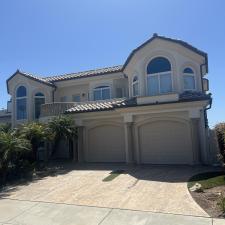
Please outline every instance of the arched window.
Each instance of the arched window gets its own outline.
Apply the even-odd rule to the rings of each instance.
[[[196,89],[195,80],[195,75],[192,69],[190,68],[185,68],[183,71],[183,78],[184,86],[184,90],[194,90]]]
[[[134,76],[132,82],[132,88],[133,96],[138,96],[139,94],[139,83],[138,76]]]
[[[34,105],[35,119],[38,119],[40,117],[41,109],[41,105],[44,104],[45,104],[45,97],[43,93],[39,92],[35,94],[34,99]]]
[[[148,95],[156,95],[161,94],[168,93],[172,92],[172,76],[171,65],[169,61],[166,58],[162,57],[157,57],[150,61],[150,62],[147,67],[147,83]]]
[[[25,87],[24,86],[20,86],[17,88],[16,95],[16,119],[18,120],[27,119],[27,91]]]
[[[93,89],[95,90],[93,92],[94,100],[101,100],[110,99],[110,87],[108,86],[99,86]]]

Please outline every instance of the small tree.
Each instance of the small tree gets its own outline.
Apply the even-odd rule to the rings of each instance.
[[[5,182],[8,170],[10,164],[13,165],[13,163],[17,155],[22,153],[30,151],[30,142],[26,139],[22,137],[17,137],[14,131],[9,132],[5,132],[1,131],[0,134],[0,170],[2,181]]]
[[[52,133],[48,132],[47,127],[43,124],[35,122],[31,122],[33,123],[23,124],[19,130],[19,135],[20,133],[21,137],[25,138],[30,141],[32,149],[33,155],[33,160],[36,161],[38,148],[42,142],[47,140],[50,138],[50,134]]]
[[[73,136],[77,136],[77,130],[74,124],[74,120],[71,117],[67,116],[59,116],[54,118],[49,122],[48,126],[51,132],[54,136],[54,144],[53,148],[52,155],[54,154],[59,144],[60,140],[64,139],[69,140],[71,140],[75,137]]]

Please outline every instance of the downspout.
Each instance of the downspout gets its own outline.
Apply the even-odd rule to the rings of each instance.
[[[211,97],[209,104],[209,106],[204,109],[205,121],[205,127],[208,127],[208,125],[207,112],[206,111],[210,109],[211,109],[212,103],[212,99]],[[201,80],[202,91],[204,91],[203,80],[203,73],[202,75],[203,72],[203,68],[202,70],[203,66],[206,66],[207,68],[207,64],[205,63],[200,65]],[[207,71],[208,73],[208,70]]]

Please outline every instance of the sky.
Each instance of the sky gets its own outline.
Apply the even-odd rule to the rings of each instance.
[[[0,0],[0,108],[5,108],[9,97],[6,87],[6,79],[18,69],[43,76],[48,76],[123,64],[132,50],[151,37],[155,32],[160,35],[183,40],[208,53],[209,63],[208,77],[213,100],[212,108],[208,112],[209,123],[211,127],[217,123],[225,120],[225,4],[225,0],[99,0]]]

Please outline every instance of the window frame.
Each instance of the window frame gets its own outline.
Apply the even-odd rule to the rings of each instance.
[[[132,79],[132,96],[135,97],[139,96],[140,94],[139,82],[139,78],[138,75],[134,75]],[[138,92],[136,96],[134,93],[134,85],[137,85],[137,92]],[[137,78],[137,79],[135,82],[134,79]]]
[[[15,94],[15,117],[16,121],[24,121],[28,119],[28,112],[27,108],[28,110],[27,104],[28,100],[27,102],[28,98],[28,92],[27,87],[23,84],[19,85],[16,89]],[[18,114],[17,116],[18,110],[18,104],[17,100],[22,100],[20,99],[25,99],[26,101],[26,108],[25,106],[26,110],[26,117],[24,118],[18,119]],[[18,89],[22,86],[26,89],[26,95],[21,97],[17,97],[17,93]]]
[[[163,72],[151,74],[147,74],[146,87],[147,91],[147,95],[150,96],[164,95],[165,93],[165,95],[168,94],[173,93],[173,81],[172,70],[170,71]],[[161,88],[159,87],[161,87],[160,76],[162,75],[169,74],[170,72],[171,82],[171,91],[166,93],[161,92]],[[159,93],[154,95],[150,95],[149,92],[150,92],[148,84],[148,78],[150,77],[154,77],[152,76],[156,76],[158,81],[158,87]]]
[[[172,64],[170,59],[166,56],[162,55],[158,55],[156,56],[155,56],[151,58],[150,59],[146,65],[145,71],[147,75],[145,79],[146,83],[146,96],[150,96],[165,95],[170,94],[174,92],[174,83],[173,76],[174,78],[173,71],[173,64]],[[170,68],[172,69],[164,72],[160,72],[149,74],[148,71],[148,66],[151,62],[153,60],[157,58],[165,58],[170,64]],[[169,73],[170,73],[171,81],[171,91],[166,93],[162,93],[160,87],[160,75],[168,74]],[[155,95],[150,95],[149,93],[148,78],[151,76],[157,76],[158,84],[159,93]]]
[[[40,114],[39,117],[36,118],[36,104],[35,99],[44,99],[44,105],[45,103],[46,98],[44,93],[40,91],[36,92],[35,92],[33,99],[34,99],[34,115],[33,115],[35,120],[39,119],[40,118]],[[37,96],[38,93],[40,93],[44,96]]]
[[[96,101],[107,100],[111,99],[111,87],[108,85],[103,85],[105,86],[101,85],[103,86],[98,86],[93,89],[93,100]],[[109,98],[107,99],[102,99],[102,96],[103,90],[109,90]],[[100,91],[101,95],[101,99],[95,100],[95,91]]]
[[[197,90],[197,86],[196,85],[197,85],[196,78],[195,74],[196,74],[194,69],[191,67],[184,67],[182,71],[182,76],[183,86],[183,90],[186,91],[195,91]],[[194,89],[185,88],[184,78],[188,76],[191,77],[193,77],[194,81],[194,86],[195,86]],[[192,73],[184,73],[184,70],[188,68],[190,69],[194,72]]]

